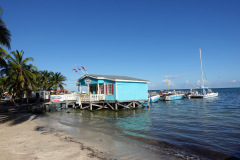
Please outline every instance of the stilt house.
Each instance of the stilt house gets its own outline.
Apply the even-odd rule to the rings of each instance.
[[[80,100],[82,101],[103,101],[111,103],[112,102],[117,102],[146,101],[148,98],[148,85],[149,81],[130,77],[124,76],[109,75],[105,75],[87,74],[79,79],[77,84],[79,87],[80,92],[82,86],[87,86],[88,90],[88,94],[85,95],[85,99],[84,97]]]

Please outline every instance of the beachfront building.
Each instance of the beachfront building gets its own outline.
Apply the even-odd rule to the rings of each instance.
[[[135,108],[136,105],[141,105],[137,102],[142,101],[147,101],[148,97],[148,85],[149,81],[130,77],[125,76],[107,75],[86,74],[86,75],[82,77],[78,80],[77,84],[79,88],[80,93],[82,89],[82,86],[87,86],[87,90],[88,90],[86,94],[81,94],[79,98],[79,100],[81,107],[85,107],[82,105],[87,104],[86,108],[87,107],[90,107],[95,106],[101,108],[107,108],[118,109],[118,107],[131,108],[131,107]]]

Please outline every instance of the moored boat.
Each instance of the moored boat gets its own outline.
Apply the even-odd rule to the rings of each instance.
[[[190,98],[208,98],[217,97],[218,95],[217,91],[216,93],[212,92],[212,90],[207,87],[204,87],[203,72],[202,65],[201,50],[199,47],[200,55],[201,68],[202,78],[202,84],[201,88],[197,88],[201,90],[201,93],[200,93],[197,91],[193,91],[193,89],[191,89],[190,93],[191,94],[187,96]]]
[[[184,95],[185,94],[172,94],[170,95],[166,95],[164,99],[165,101],[169,101],[176,100],[183,99]]]
[[[148,99],[149,102],[151,103],[158,102],[160,99],[161,98],[160,95],[153,95],[155,96],[150,96]]]
[[[219,94],[211,91],[213,90],[206,88],[208,87],[200,87],[202,88],[191,89],[190,93],[189,98],[208,98],[217,97],[218,95]],[[198,91],[199,90],[201,91]]]

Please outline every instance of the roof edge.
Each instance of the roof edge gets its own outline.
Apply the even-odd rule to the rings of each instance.
[[[104,79],[117,82],[117,81],[124,82],[141,82],[150,83],[150,81],[146,80],[126,80],[116,79],[112,79],[104,77],[97,77],[87,74],[82,77],[78,79],[78,82],[85,78],[86,77],[90,77],[96,79]]]

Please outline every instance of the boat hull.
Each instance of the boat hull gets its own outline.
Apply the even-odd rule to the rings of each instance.
[[[203,98],[203,95],[191,95],[188,97],[193,98]]]
[[[160,99],[161,98],[160,95],[156,95],[151,97],[147,100],[151,103],[158,102]]]
[[[208,98],[217,97],[218,95],[218,93],[209,93],[205,95],[204,94],[203,98]]]
[[[190,95],[190,98],[208,98],[217,97],[218,95],[218,93],[208,93],[204,95],[200,94],[198,95]]]
[[[176,100],[183,99],[184,94],[178,94],[174,95],[170,95],[166,96],[167,97],[163,100],[168,101]]]

